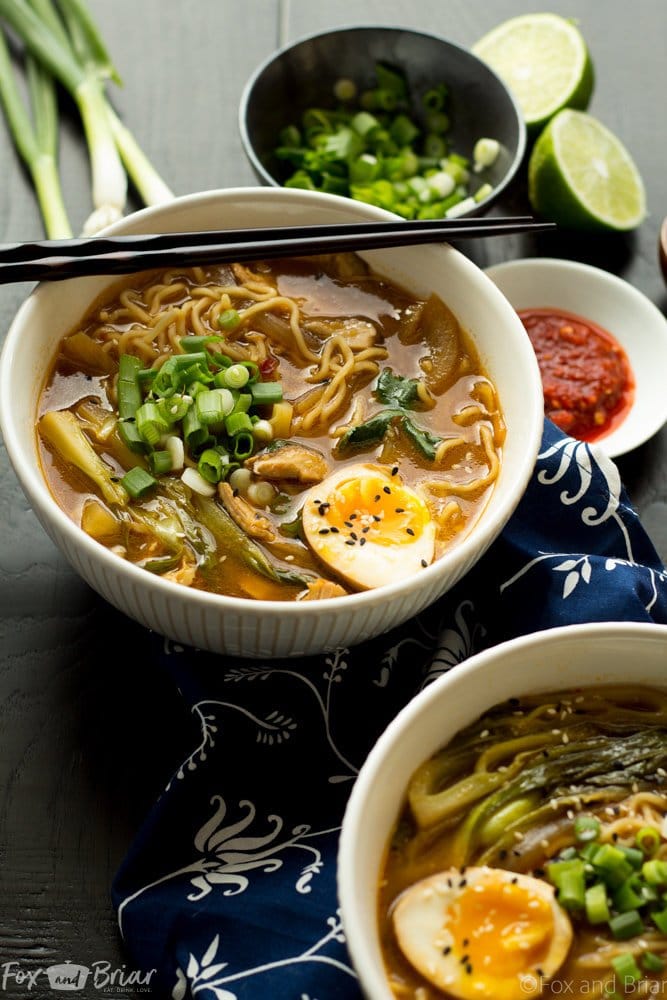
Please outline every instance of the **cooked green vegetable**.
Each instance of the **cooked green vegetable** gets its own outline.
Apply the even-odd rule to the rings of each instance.
[[[390,368],[384,368],[378,378],[374,392],[376,397],[380,402],[415,410],[424,399],[420,394],[420,381],[395,374]]]
[[[222,506],[213,500],[193,494],[192,503],[202,524],[211,532],[222,552],[232,552],[246,563],[255,572],[276,582],[297,585],[304,587],[312,576],[308,573],[284,570],[270,561],[265,552],[246,535]]]
[[[406,413],[406,409],[414,409],[416,403],[421,403],[423,398],[419,390],[420,380],[396,376],[389,368],[385,368],[378,378],[375,390],[375,397],[382,402],[393,404],[373,415],[367,420],[350,428],[341,436],[337,445],[337,452],[341,455],[357,450],[363,450],[376,446],[381,443],[391,425],[398,426],[415,447],[430,461],[434,461],[438,446],[443,439],[420,426]]]
[[[339,81],[332,92],[333,108],[311,107],[304,112],[300,121],[291,123],[282,129],[275,155],[293,166],[294,172],[285,180],[285,186],[319,190],[344,195],[388,209],[410,219],[440,218],[466,210],[474,204],[473,176],[469,159],[449,149],[450,119],[446,112],[447,86],[439,83],[419,97],[410,94],[405,76],[388,65],[377,63],[375,67],[375,86],[357,96],[357,88],[352,81]],[[485,196],[491,187],[485,183]]]
[[[60,411],[49,411],[42,416],[39,422],[39,430],[43,438],[51,445],[64,461],[72,464],[87,476],[99,488],[107,503],[125,506],[128,502],[128,492],[117,482],[115,472],[98,455],[91,444],[74,414],[66,410]]]

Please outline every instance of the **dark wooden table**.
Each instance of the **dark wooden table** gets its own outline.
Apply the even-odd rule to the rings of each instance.
[[[67,960],[89,965],[97,961],[120,967],[124,961],[109,896],[110,882],[139,825],[194,738],[194,727],[170,684],[150,660],[145,632],[103,602],[77,577],[35,521],[3,451],[0,480],[0,994],[15,997],[51,995],[18,983],[10,972],[31,971]],[[523,0],[421,0],[409,5],[399,0],[268,0],[90,0],[126,85],[114,95],[115,104],[176,194],[255,183],[240,144],[236,116],[242,86],[256,65],[287,40],[338,25],[384,23],[430,30],[468,46],[501,20],[535,8]],[[636,235],[573,239],[571,235],[484,242],[466,249],[481,266],[538,253],[581,259],[623,276],[664,310],[667,296],[657,265],[656,246],[660,220],[667,211],[667,145],[665,127],[667,4],[662,0],[551,0],[549,10],[577,18],[589,43],[596,68],[596,87],[590,110],[622,138],[633,154],[646,182],[650,215]],[[667,428],[619,464],[626,487],[663,559],[667,558]],[[32,189],[0,124],[0,241],[38,238],[43,233]],[[88,167],[76,116],[70,108],[64,120],[61,160],[65,195],[75,229],[89,212]],[[30,288],[20,285],[0,288],[0,329],[4,331]],[[525,186],[520,178],[501,206],[500,211],[527,210]]]

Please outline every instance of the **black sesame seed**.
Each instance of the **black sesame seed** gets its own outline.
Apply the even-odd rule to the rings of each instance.
[[[368,525],[362,528],[362,534],[365,534],[369,532],[370,528]]]
[[[395,507],[395,512],[399,514],[404,512],[405,510],[405,509],[401,507],[397,507],[396,509]]]
[[[443,948],[442,953],[442,954],[446,956],[447,955],[452,951],[451,946],[448,945]]]
[[[379,522],[382,520],[381,516],[377,515],[373,515],[373,519],[375,522]]]
[[[362,546],[366,544],[366,538],[364,537],[362,537],[359,541],[360,546]]]
[[[357,541],[358,540],[358,536],[356,532],[352,531],[350,532],[350,536],[353,540]]]
[[[374,502],[379,502],[381,498],[381,494],[380,496],[379,494],[374,497]]]
[[[391,488],[388,486],[384,486],[383,488],[383,492],[386,494],[391,494]]]
[[[465,968],[465,970],[467,974],[471,974],[473,970],[472,964],[468,963]]]
[[[399,470],[398,466],[394,466],[391,470],[391,475],[394,476],[398,474]]]
[[[330,529],[331,533],[339,533],[339,529],[337,527],[333,526]]]
[[[460,964],[465,965],[469,962],[470,957],[469,954],[465,954],[461,957],[460,962]]]
[[[459,883],[459,888],[464,888],[467,884],[467,879],[463,878],[462,878]]]
[[[424,569],[425,568],[428,566],[428,562],[424,559],[422,559],[421,561],[421,565]]]
[[[354,520],[357,519],[358,515],[357,513],[352,513],[350,516],[350,520]]]
[[[412,528],[408,527],[406,530],[406,533],[411,536],[414,536],[415,534],[414,530]]]
[[[356,544],[354,540],[348,539],[345,542],[345,544],[349,546],[353,546]]]
[[[468,946],[469,944],[469,940],[468,938],[464,938],[462,942],[462,945],[464,948]]]
[[[330,529],[326,528],[321,528],[318,533],[321,535],[325,535],[330,533]]]
[[[352,522],[348,520],[344,521],[344,523],[345,526],[351,529],[353,526]]]
[[[516,885],[514,884],[518,884],[518,879],[519,878],[515,877],[511,879],[511,884]]]

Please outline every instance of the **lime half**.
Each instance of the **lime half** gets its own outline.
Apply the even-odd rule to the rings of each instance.
[[[642,178],[631,156],[619,139],[597,120],[586,113],[567,109],[554,117],[536,140],[528,165],[528,192],[531,205],[540,215],[565,227],[588,230],[605,229],[624,231],[636,228],[644,219],[646,212],[646,197]]]
[[[570,107],[585,110],[592,94],[594,74],[588,49],[581,33],[569,20],[551,13],[535,13],[511,18],[489,32],[473,46],[473,52],[491,67],[510,89],[523,114],[526,125],[531,132],[538,132],[561,108]]]

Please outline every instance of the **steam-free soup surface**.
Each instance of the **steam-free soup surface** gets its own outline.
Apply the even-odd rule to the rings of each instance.
[[[107,293],[63,341],[40,400],[38,434],[44,475],[56,500],[76,523],[117,555],[175,582],[224,594],[270,600],[304,600],[341,596],[422,571],[473,527],[493,490],[501,459],[504,428],[497,395],[468,336],[446,305],[435,296],[422,301],[376,275],[355,255],[142,274]]]

